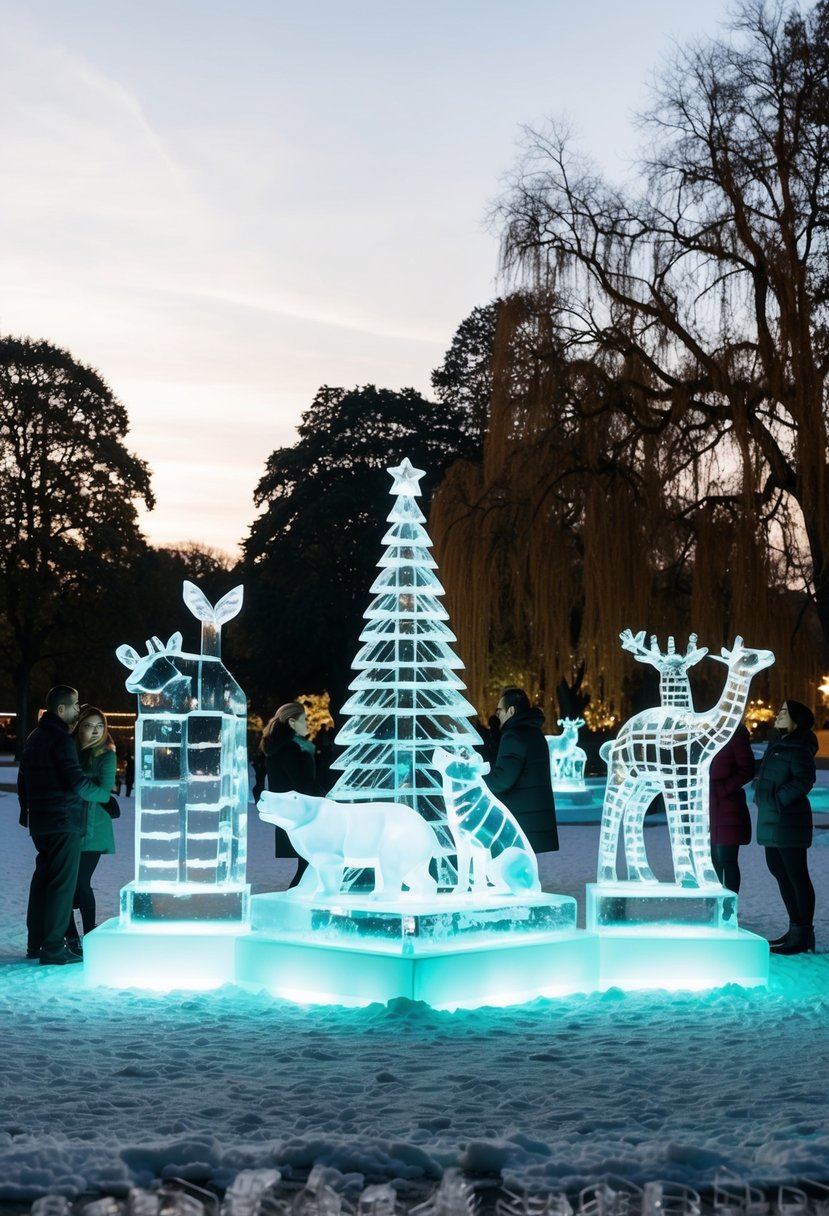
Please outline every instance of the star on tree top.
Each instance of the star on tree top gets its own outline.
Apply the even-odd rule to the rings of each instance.
[[[409,459],[405,458],[398,467],[391,467],[387,470],[395,480],[391,493],[400,496],[416,497],[421,495],[419,480],[425,475],[425,471],[414,468]]]

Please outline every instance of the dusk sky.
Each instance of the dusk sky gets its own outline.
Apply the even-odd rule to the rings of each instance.
[[[271,451],[296,440],[295,427],[320,385],[412,387],[430,395],[430,377],[465,315],[497,294],[497,234],[486,228],[486,215],[516,157],[522,124],[539,126],[549,116],[569,118],[584,152],[618,180],[628,174],[639,140],[632,116],[648,104],[647,82],[675,42],[716,33],[729,11],[725,0],[367,0],[0,0],[0,139],[4,152],[0,197],[0,332],[47,339],[97,368],[126,406],[132,423],[127,443],[152,469],[157,508],[141,522],[152,543],[195,542],[234,553],[254,517],[253,491]]]

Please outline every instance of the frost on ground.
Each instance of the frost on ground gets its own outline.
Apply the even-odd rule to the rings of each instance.
[[[476,1173],[498,1173],[514,1188],[575,1191],[608,1171],[640,1184],[656,1179],[709,1188],[718,1169],[729,1168],[760,1187],[809,1177],[829,1182],[829,1134],[825,1077],[829,1034],[829,847],[829,831],[821,831],[809,858],[818,894],[817,955],[772,959],[769,990],[730,987],[705,994],[619,992],[538,1001],[516,1008],[446,1013],[403,1000],[359,1010],[302,1007],[228,986],[216,992],[158,994],[85,988],[81,967],[43,968],[25,961],[25,902],[34,849],[16,820],[16,798],[0,794],[0,834],[4,871],[0,894],[0,1200],[28,1200],[49,1191],[116,1193],[167,1175],[225,1187],[241,1168],[278,1166],[288,1178],[321,1163],[354,1182],[436,1180],[451,1165]],[[543,858],[544,887],[579,898],[583,924],[584,885],[595,873],[598,825],[562,825],[562,852]],[[772,937],[785,927],[785,916],[759,847],[742,849],[741,926]],[[117,913],[119,888],[132,877],[131,800],[121,799],[117,856],[102,859],[95,881],[101,921]],[[287,886],[292,863],[274,861],[271,832],[251,816],[250,876],[255,892]],[[667,829],[656,825],[648,829],[647,846],[661,877],[669,877]]]

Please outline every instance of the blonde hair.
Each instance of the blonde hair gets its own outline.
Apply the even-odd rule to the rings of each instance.
[[[102,754],[107,751],[116,751],[114,742],[109,731],[107,719],[105,713],[97,707],[90,704],[85,704],[80,709],[78,718],[73,728],[73,732],[79,752],[89,750],[90,755],[94,757]],[[83,722],[94,716],[98,716],[103,722],[103,733],[100,741],[89,749],[81,749],[79,730]]]

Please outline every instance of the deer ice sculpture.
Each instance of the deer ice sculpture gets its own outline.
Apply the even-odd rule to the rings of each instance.
[[[717,705],[704,712],[694,712],[689,692],[686,703],[664,704],[637,714],[625,723],[607,751],[608,775],[602,818],[598,872],[598,883],[613,883],[617,877],[616,858],[620,828],[624,825],[624,852],[630,881],[656,882],[647,861],[643,828],[645,812],[656,795],[663,794],[668,822],[676,884],[688,887],[720,884],[711,862],[708,817],[708,788],[710,761],[731,736],[743,717],[752,678],[775,661],[772,651],[745,648],[742,637],[737,637],[731,650],[723,648],[720,660],[729,668],[725,685]]]
[[[645,630],[640,631],[635,637],[628,628],[620,634],[623,649],[630,651],[639,660],[655,667],[660,675],[660,704],[689,708],[693,708],[690,684],[687,674],[688,669],[708,654],[707,648],[697,648],[697,635],[691,633],[684,656],[676,652],[674,637],[669,637],[666,652],[659,652],[657,638],[652,634],[649,649],[644,646]]]
[[[220,660],[220,625],[235,616],[242,606],[243,587],[234,588],[213,607],[195,584],[184,581],[182,598],[201,624],[201,654],[182,653],[182,634],[174,633],[165,644],[156,636],[147,642],[147,654],[142,656],[128,644],[117,648],[117,657],[130,671],[125,687],[139,697],[136,727],[136,885],[160,883],[195,883],[204,886],[235,886],[245,881],[247,809],[246,699],[239,685]]]
[[[555,736],[546,736],[550,757],[552,785],[554,789],[571,789],[584,787],[584,770],[586,762],[586,752],[577,746],[579,729],[586,724],[583,718],[572,719],[566,718],[557,720],[558,725],[562,727],[562,734]]]

